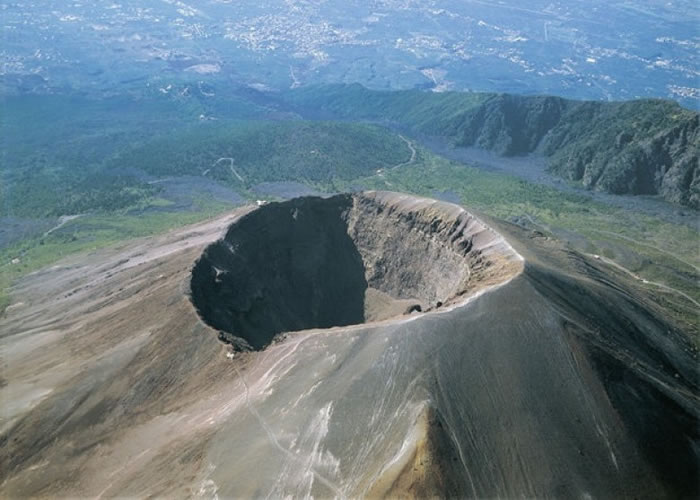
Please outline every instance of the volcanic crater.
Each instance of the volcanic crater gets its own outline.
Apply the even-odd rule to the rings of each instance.
[[[208,246],[193,267],[191,279],[191,300],[203,321],[218,331],[220,339],[242,350],[262,350],[280,333],[380,321],[414,312],[425,312],[454,303],[469,292],[503,281],[519,271],[522,259],[501,236],[464,209],[452,204],[394,193],[372,191],[327,197],[304,197],[262,206],[230,225],[224,238]]]

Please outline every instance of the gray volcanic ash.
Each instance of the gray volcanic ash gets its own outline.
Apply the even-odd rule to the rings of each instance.
[[[393,193],[366,193],[325,199],[309,198],[237,212],[219,220],[67,260],[24,279],[13,289],[17,302],[0,321],[3,355],[1,462],[3,496],[294,497],[606,497],[669,498],[698,495],[698,376],[696,355],[686,335],[672,326],[629,277],[605,263],[575,253],[556,241],[505,223],[480,220],[454,205]],[[226,341],[263,350],[239,353],[217,339],[221,330]],[[404,315],[407,304],[432,310]]]

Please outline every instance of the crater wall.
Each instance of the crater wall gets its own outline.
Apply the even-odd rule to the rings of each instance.
[[[307,197],[266,205],[245,216],[231,226],[223,239],[209,246],[194,266],[191,279],[191,298],[204,322],[220,331],[221,339],[244,349],[263,349],[278,333],[316,328],[325,328],[381,320],[416,311],[428,311],[455,301],[469,291],[507,279],[521,268],[520,258],[499,234],[456,205],[390,192],[367,192],[337,195],[327,198]]]

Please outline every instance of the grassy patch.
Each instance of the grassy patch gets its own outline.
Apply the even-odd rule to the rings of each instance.
[[[492,172],[455,163],[420,149],[415,163],[365,178],[346,185],[365,188],[412,192],[434,198],[437,192],[449,192],[458,197],[464,205],[491,216],[502,219],[524,221],[569,241],[579,251],[606,256],[645,280],[661,283],[700,301],[700,291],[697,287],[700,262],[700,235],[690,227],[665,221],[659,218],[620,208],[615,208],[592,200],[585,196],[561,192],[553,188],[530,183],[508,175]],[[683,296],[646,284],[646,288],[680,324],[691,330],[697,329],[695,307]]]

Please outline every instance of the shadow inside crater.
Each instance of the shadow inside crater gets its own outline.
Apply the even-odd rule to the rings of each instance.
[[[193,269],[191,286],[192,300],[205,322],[222,332],[222,340],[232,342],[225,332],[233,333],[255,350],[262,349],[280,332],[356,324],[365,321],[365,294],[368,286],[362,258],[348,232],[344,214],[353,206],[351,197],[334,197],[329,199],[303,198],[268,205],[247,215],[230,228],[225,238],[208,247]]]

